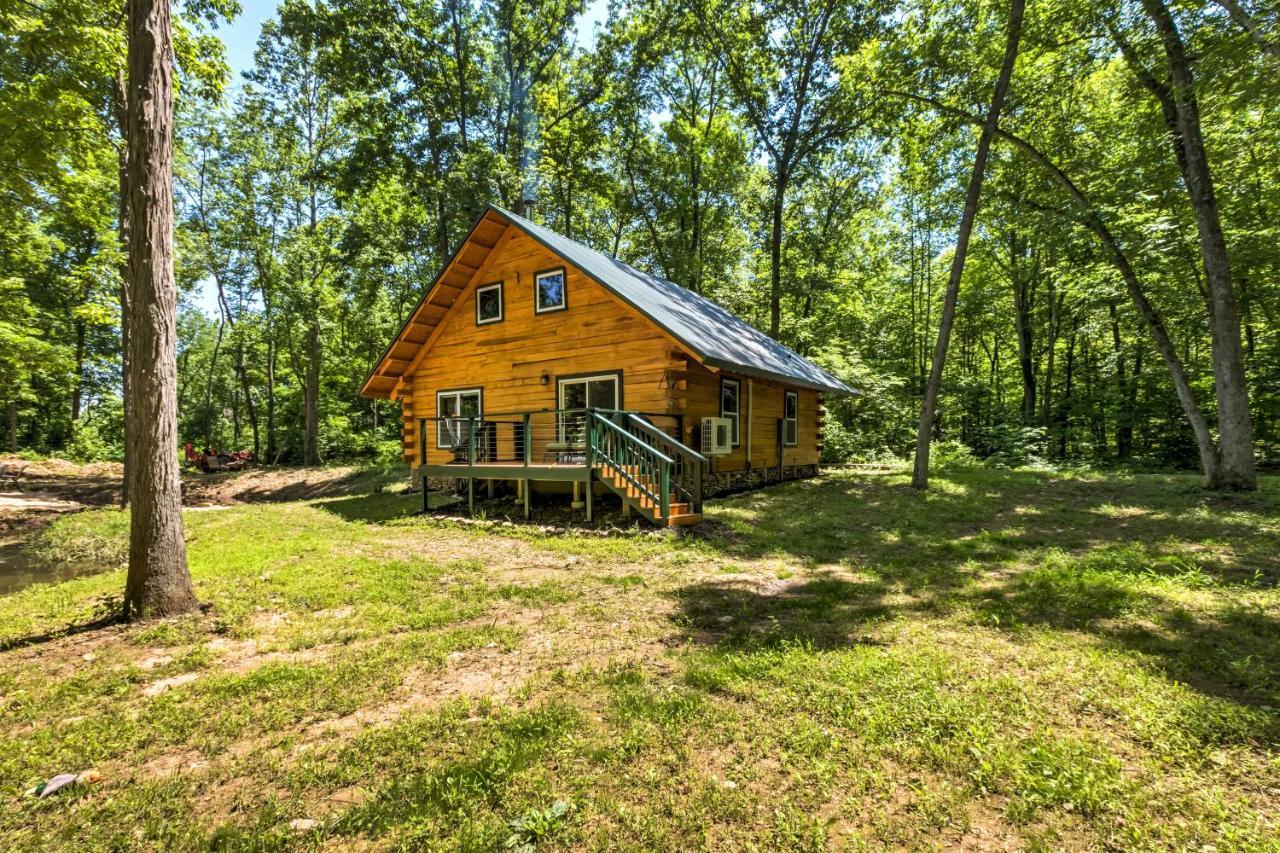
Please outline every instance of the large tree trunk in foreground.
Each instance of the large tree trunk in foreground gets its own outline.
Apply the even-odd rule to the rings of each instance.
[[[1016,59],[1025,4],[1025,0],[1011,0],[1006,46],[1002,65],[989,109],[980,134],[946,290],[935,351],[922,405],[918,429],[917,444],[912,484],[917,489],[927,489],[930,445],[939,390],[955,313],[959,286],[964,267],[970,237],[978,208],[981,186],[992,139],[995,135],[1004,98],[1008,88]]]
[[[1225,242],[1201,127],[1193,72],[1174,18],[1161,0],[1141,0],[1144,7],[1160,35],[1168,65],[1170,85],[1163,93],[1155,89],[1157,96],[1173,106],[1170,129],[1194,213],[1210,300],[1209,315],[1220,442],[1218,475],[1213,487],[1231,489],[1257,489],[1257,478],[1238,310]]]
[[[131,513],[129,562],[124,605],[127,618],[146,618],[175,614],[191,609],[197,603],[188,572],[181,514],[181,489],[177,451],[176,353],[176,291],[173,266],[172,114],[171,24],[169,0],[130,0],[128,10],[128,122],[129,226],[130,390],[133,416],[130,481]]]

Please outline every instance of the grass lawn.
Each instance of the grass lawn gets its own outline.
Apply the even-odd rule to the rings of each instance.
[[[1206,496],[1189,476],[1091,477],[977,470],[939,474],[929,494],[914,494],[905,475],[844,472],[711,503],[706,524],[682,536],[542,537],[511,528],[471,529],[413,516],[414,498],[387,494],[187,512],[190,567],[207,613],[159,623],[58,633],[117,605],[124,578],[119,569],[0,597],[0,835],[5,849],[194,848],[702,849],[1021,848],[1280,849],[1280,480],[1268,478],[1259,494]],[[39,547],[86,563],[119,566],[127,518],[112,509],[67,516],[44,533]],[[51,774],[94,767],[104,779],[39,801],[22,793]]]

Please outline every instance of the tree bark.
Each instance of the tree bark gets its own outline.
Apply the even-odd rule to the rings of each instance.
[[[309,327],[307,347],[308,355],[304,380],[304,443],[303,449],[304,465],[320,465],[318,446],[318,401],[319,395],[321,350],[319,322],[312,322]]]
[[[277,445],[276,426],[275,385],[276,352],[273,338],[269,336],[267,340],[266,376],[267,383],[266,420],[267,437],[266,450],[266,457],[270,464],[275,464],[277,457],[276,449]]]
[[[1162,0],[1142,0],[1143,6],[1160,35],[1169,70],[1169,87],[1139,72],[1143,82],[1161,99],[1195,218],[1210,302],[1209,316],[1220,443],[1217,476],[1210,484],[1213,488],[1251,490],[1258,487],[1238,310],[1227,251],[1202,132],[1193,70],[1175,21]]]
[[[18,444],[18,404],[16,398],[9,401],[7,409],[8,416],[9,436],[9,449],[12,454],[17,454],[19,449]]]
[[[130,0],[128,8],[128,129],[129,217],[130,388],[135,419],[132,437],[130,553],[124,604],[126,618],[149,618],[185,612],[197,604],[188,571],[181,513],[181,488],[177,449],[176,367],[176,292],[173,267],[172,115],[173,110],[171,22],[169,0]]]
[[[246,411],[250,424],[252,433],[254,460],[260,460],[260,436],[257,410],[252,396],[250,383],[244,359],[243,346],[243,341],[237,338],[236,357],[236,369],[245,401]]]
[[[970,237],[978,209],[982,181],[992,139],[995,135],[1004,98],[1008,88],[1016,60],[1025,4],[1025,0],[1011,0],[1007,38],[1002,65],[989,109],[980,134],[951,266],[934,354],[920,415],[912,486],[917,489],[926,489],[928,485],[929,453],[937,402],[951,329],[954,321],[959,286],[964,267]]]
[[[1010,275],[1013,292],[1014,306],[1015,333],[1018,346],[1018,357],[1022,387],[1021,413],[1024,425],[1032,425],[1035,421],[1037,393],[1033,350],[1034,346],[1032,315],[1034,296],[1034,265],[1030,275],[1024,268],[1022,262],[1027,250],[1027,240],[1016,233],[1010,234]]]
[[[780,335],[781,314],[780,310],[781,296],[781,265],[785,196],[789,178],[786,173],[780,171],[775,178],[774,194],[771,211],[770,252],[771,273],[770,282],[770,337],[776,340]]]
[[[124,69],[117,69],[113,84],[113,111],[120,138],[120,148],[118,152],[118,237],[121,254],[119,269],[119,301],[121,309],[121,354],[122,378],[123,476],[119,503],[122,508],[129,506],[132,447],[132,410],[129,350],[130,346],[129,263],[129,245],[128,127],[127,88]]]

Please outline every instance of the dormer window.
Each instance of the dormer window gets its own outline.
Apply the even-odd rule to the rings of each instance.
[[[482,325],[500,322],[503,318],[503,282],[497,282],[479,287],[476,292],[476,325]]]
[[[541,314],[567,309],[567,293],[565,268],[559,268],[535,273],[535,312]]]

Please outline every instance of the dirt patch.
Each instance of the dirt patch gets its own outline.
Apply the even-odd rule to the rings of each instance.
[[[188,473],[184,478],[183,489],[184,504],[191,507],[208,506],[224,507],[247,503],[301,500],[367,494],[395,481],[395,477],[352,466],[337,466],[330,468],[252,468],[244,471],[213,474]]]

